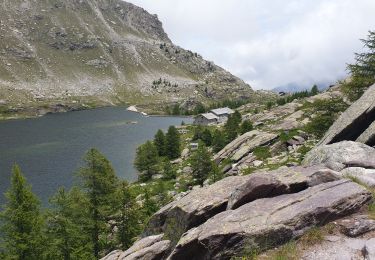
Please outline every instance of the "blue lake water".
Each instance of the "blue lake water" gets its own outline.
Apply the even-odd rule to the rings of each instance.
[[[182,121],[190,123],[193,119],[177,117],[144,117],[136,113],[132,113],[121,107],[110,107],[90,110],[48,115],[40,118],[19,120],[4,121],[0,123],[0,203],[4,202],[3,194],[9,186],[10,175],[13,163],[19,164],[28,181],[32,186],[34,192],[46,203],[48,199],[59,187],[63,186],[67,188],[71,187],[75,179],[74,174],[82,164],[82,158],[85,152],[92,147],[96,148],[110,160],[119,177],[131,181],[136,180],[137,173],[133,166],[136,148],[147,140],[152,139],[158,129],[166,130],[171,125],[180,125]]]

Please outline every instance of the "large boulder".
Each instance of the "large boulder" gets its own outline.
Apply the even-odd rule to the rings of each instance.
[[[353,178],[357,180],[361,183],[371,188],[375,188],[375,169],[369,169],[358,167],[350,167],[341,171],[341,173],[344,177]]]
[[[250,176],[231,176],[206,187],[196,189],[192,191],[184,197],[168,204],[162,208],[152,216],[144,232],[144,236],[146,236],[164,233],[167,238],[173,242],[177,242],[182,234],[188,230],[201,224],[210,218],[219,213],[226,210],[228,200],[232,192],[239,186],[246,182]]]
[[[345,141],[341,142],[328,145],[322,145],[315,148],[306,155],[302,165],[308,166],[319,165],[323,165],[331,169],[336,171],[340,171],[349,166],[357,166],[362,167],[365,165],[375,165],[375,149],[371,147],[361,143],[350,141]]]
[[[119,250],[114,251],[109,254],[100,260],[161,260],[167,257],[171,250],[171,242],[168,240],[163,240],[164,234],[146,237],[138,241],[130,248],[124,252]]]
[[[339,180],[340,176],[338,172],[333,171],[324,167],[319,166],[307,167],[282,167],[276,170],[269,172],[260,172],[252,174],[248,180],[244,184],[240,186],[232,193],[228,203],[227,209],[235,209],[245,204],[253,201],[257,199],[277,196],[279,195],[299,192],[309,187],[317,185],[322,183]]]
[[[372,125],[375,119],[375,83],[363,94],[363,96],[347,109],[336,121],[330,128],[324,137],[319,144],[329,144],[339,142],[345,140],[360,141],[371,146],[375,146],[375,131],[375,126]]]
[[[240,160],[247,155],[257,147],[262,146],[269,144],[276,139],[277,139],[278,135],[272,133],[262,132],[255,130],[253,130],[242,135],[234,140],[226,146],[214,156],[214,160],[218,163],[225,159],[230,159],[236,162]]]
[[[246,251],[263,250],[275,247],[301,235],[312,227],[322,225],[328,222],[352,213],[367,203],[371,198],[371,194],[361,186],[348,180],[339,180],[314,186],[298,193],[282,195],[277,197],[261,199],[256,200],[237,209],[223,212],[215,216],[202,225],[190,230],[184,234],[169,257],[170,260],[197,259],[229,259],[234,256],[242,256]]]

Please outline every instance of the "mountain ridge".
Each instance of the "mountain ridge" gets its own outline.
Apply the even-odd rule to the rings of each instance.
[[[155,112],[163,111],[165,104],[182,103],[188,99],[193,104],[199,102],[213,102],[225,99],[247,99],[252,97],[254,92],[248,84],[211,62],[205,60],[198,54],[173,44],[156,15],[151,15],[145,10],[133,4],[118,0],[47,0],[37,1],[33,0],[19,1],[6,0],[1,5],[0,36],[0,105],[4,111],[35,107],[40,113],[41,107],[47,111],[59,105],[68,107],[95,106],[123,104],[135,104]]]

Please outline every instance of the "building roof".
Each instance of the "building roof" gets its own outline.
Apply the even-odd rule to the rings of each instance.
[[[211,113],[205,113],[200,115],[202,116],[209,120],[218,119],[218,118],[215,114]]]
[[[218,116],[228,114],[233,114],[234,112],[233,110],[227,107],[223,108],[219,108],[211,110],[212,113]]]

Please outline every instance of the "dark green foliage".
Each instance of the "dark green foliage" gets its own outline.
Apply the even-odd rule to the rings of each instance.
[[[213,183],[214,183],[224,178],[224,175],[222,171],[218,166],[217,164],[213,162],[212,164],[212,168],[210,174],[209,173],[209,178],[212,184]]]
[[[275,104],[271,101],[268,101],[266,104],[266,106],[267,110],[271,109],[274,105]]]
[[[240,130],[240,134],[243,134],[248,132],[252,130],[253,130],[253,125],[250,120],[244,120],[241,125]]]
[[[228,120],[225,125],[224,127],[226,136],[226,141],[229,142],[230,142],[235,139],[238,135],[240,128],[239,126],[241,122],[241,114],[237,111],[235,111],[235,113],[229,116]]]
[[[22,174],[20,169],[16,164],[13,168],[11,180],[11,185],[9,189],[5,194],[7,201],[3,210],[0,215],[1,227],[1,241],[3,253],[6,259],[24,259],[37,260],[42,258],[43,246],[42,232],[43,224],[42,216],[40,210],[40,203],[36,196],[32,193],[31,188]]]
[[[144,193],[144,199],[143,206],[142,210],[145,217],[147,219],[153,215],[159,208],[155,200],[151,197],[150,192],[150,191],[146,189]]]
[[[118,180],[110,163],[102,154],[95,149],[91,149],[87,153],[84,159],[85,163],[85,166],[81,168],[78,174],[81,180],[81,186],[84,193],[88,199],[87,205],[89,212],[88,218],[89,222],[87,232],[91,234],[91,239],[93,246],[93,253],[96,258],[99,258],[99,255],[102,250],[108,248],[110,243],[105,235],[109,233],[109,228],[107,224],[109,215],[110,217],[114,212],[114,208],[113,206],[116,201],[116,191],[118,183]]]
[[[193,176],[196,181],[196,184],[198,184],[202,186],[204,182],[213,171],[216,170],[214,163],[211,158],[211,156],[208,150],[204,144],[203,142],[199,142],[199,145],[197,150],[193,152],[190,158],[191,162],[192,172],[193,170]]]
[[[271,157],[271,153],[269,147],[258,147],[254,149],[253,154],[258,158],[256,159],[263,160],[264,160],[270,157]]]
[[[146,143],[138,147],[137,150],[134,164],[136,168],[141,173],[138,178],[142,181],[147,181],[151,179],[153,175],[157,173],[158,171],[158,166],[159,160],[158,151],[156,147],[151,141],[147,141]]]
[[[287,103],[289,103],[295,100],[317,95],[319,92],[317,85],[313,85],[313,86],[310,91],[304,90],[306,91],[295,92],[285,97],[280,98],[276,100],[277,105],[283,105]]]
[[[173,167],[169,160],[165,160],[163,163],[163,178],[166,180],[170,180],[175,179],[177,174],[175,169]]]
[[[294,136],[298,135],[298,131],[296,130],[291,130],[289,131],[284,131],[280,133],[279,140],[283,142],[286,142],[293,138]]]
[[[318,89],[317,85],[313,85],[313,86],[310,92],[310,95],[313,96],[317,95],[319,93],[319,89]]]
[[[211,146],[212,144],[212,136],[211,131],[207,128],[205,128],[201,126],[197,126],[194,130],[193,141],[197,141],[200,140],[204,142],[206,146]]]
[[[177,130],[174,126],[170,126],[166,135],[166,155],[167,155],[169,159],[174,159],[179,158],[181,154],[180,147],[180,135]]]
[[[359,53],[355,53],[355,64],[349,64],[347,68],[351,74],[351,79],[343,84],[343,90],[352,101],[357,100],[369,86],[375,83],[375,32],[370,30],[367,39],[361,39],[367,52]]]
[[[121,249],[124,250],[128,249],[134,242],[137,235],[139,235],[142,230],[142,227],[140,221],[141,217],[141,213],[140,208],[136,202],[135,197],[129,187],[128,182],[122,181],[119,188],[117,192],[118,207],[118,212],[116,216],[116,225],[118,229],[117,234],[116,233],[118,242],[121,246]]]
[[[310,111],[311,114],[315,113],[316,115],[315,117],[311,118],[311,120],[305,127],[305,131],[316,136],[316,137],[321,138],[337,118],[339,113],[346,110],[348,106],[340,97],[335,99],[327,100],[316,100],[314,103],[306,105],[306,106]]]
[[[87,232],[81,232],[84,230],[88,230],[89,226],[88,219],[89,214],[88,209],[85,205],[88,205],[88,198],[75,186],[70,192],[66,192],[62,187],[50,200],[51,208],[48,213],[47,222],[47,236],[49,240],[49,244],[47,252],[47,259],[62,259],[66,260],[71,259],[93,259],[93,245],[90,234]]]
[[[312,119],[305,127],[306,132],[307,132],[314,135],[319,138],[322,138],[331,125],[335,122],[335,118],[333,116],[326,114],[322,114]]]
[[[154,144],[156,147],[158,151],[158,155],[161,156],[165,156],[166,154],[166,139],[165,135],[162,130],[159,129],[156,134],[154,138]]]
[[[172,115],[180,115],[181,113],[181,112],[180,108],[178,104],[175,104],[172,109]]]
[[[205,107],[202,103],[198,103],[195,107],[193,113],[193,114],[197,115],[203,113],[207,112],[206,111],[206,108]]]
[[[225,134],[221,131],[217,129],[213,132],[212,140],[212,144],[213,150],[214,152],[218,152],[225,147],[226,143],[226,139]]]

